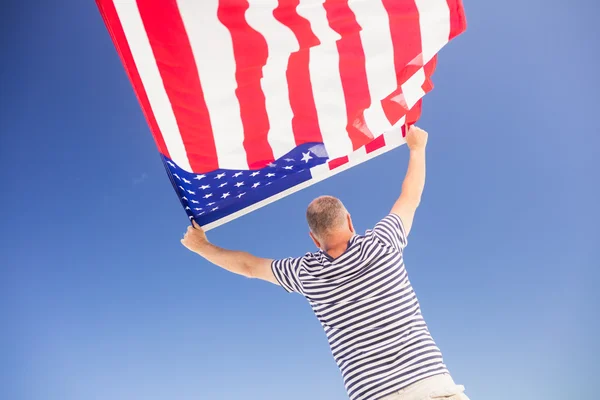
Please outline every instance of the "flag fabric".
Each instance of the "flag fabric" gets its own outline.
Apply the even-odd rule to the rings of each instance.
[[[438,51],[467,28],[461,0],[95,0],[137,96],[169,176],[187,214],[207,230],[213,228],[401,145],[405,128],[415,123],[421,115],[422,99],[433,87],[431,79],[435,69]]]

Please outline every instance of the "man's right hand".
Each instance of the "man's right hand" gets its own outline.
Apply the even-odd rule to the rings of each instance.
[[[200,253],[201,249],[209,242],[204,231],[193,219],[192,221],[192,225],[188,227],[186,232],[181,242],[185,247],[192,251],[196,253]]]
[[[427,144],[428,137],[428,133],[414,125],[409,128],[405,138],[407,145],[411,151],[424,150]]]

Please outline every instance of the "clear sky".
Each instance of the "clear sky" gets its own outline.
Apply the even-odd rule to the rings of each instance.
[[[141,110],[93,1],[3,2],[1,31],[0,142],[0,300],[0,398],[8,400],[223,400],[227,399],[345,400],[341,377],[327,347],[325,335],[304,299],[267,282],[253,281],[222,271],[184,249],[178,241],[189,223],[165,173]],[[442,51],[434,79],[435,89],[426,97],[421,126],[430,132],[427,186],[404,257],[430,328],[456,381],[465,385],[472,400],[592,398],[597,395],[599,309],[600,189],[599,68],[600,6],[594,0],[465,1],[469,30]],[[305,205],[318,194],[339,195],[362,232],[387,213],[398,193],[407,163],[407,148],[402,147],[210,232],[209,238],[216,244],[269,257],[296,256],[313,249],[304,220]]]

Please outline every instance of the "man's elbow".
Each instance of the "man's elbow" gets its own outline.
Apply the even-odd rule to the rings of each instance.
[[[244,264],[243,268],[241,269],[240,273],[247,278],[252,279],[258,278],[258,271],[250,264]]]

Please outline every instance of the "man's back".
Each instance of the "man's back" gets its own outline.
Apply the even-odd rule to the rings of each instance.
[[[388,395],[424,378],[448,372],[443,362],[441,353],[432,338],[422,317],[418,301],[410,283],[403,261],[402,252],[406,244],[406,235],[400,216],[391,213],[363,235],[353,235],[345,252],[334,259],[322,251],[307,254],[302,257],[277,260],[272,263],[273,273],[283,288],[291,292],[298,292],[306,297],[325,331],[333,355],[342,373],[348,395],[352,400],[375,399]]]

